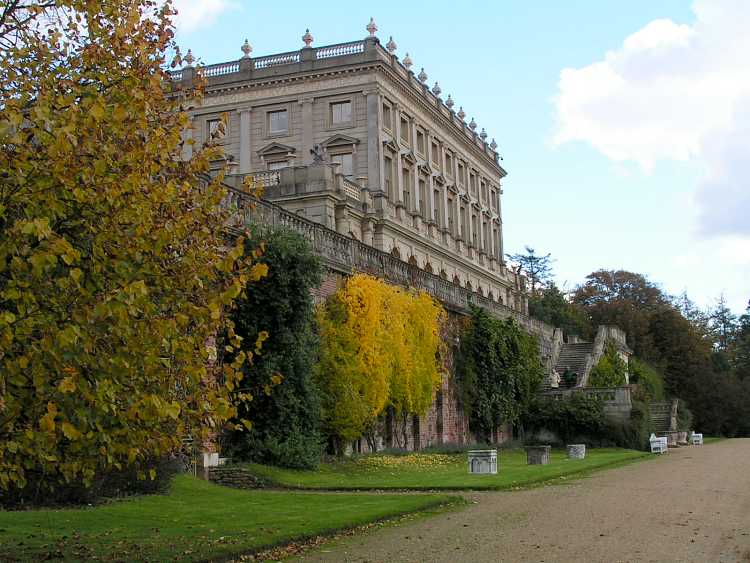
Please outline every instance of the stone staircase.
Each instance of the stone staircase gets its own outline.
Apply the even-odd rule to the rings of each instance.
[[[564,343],[554,368],[561,377],[567,369],[579,375],[579,382],[585,375],[586,370],[590,362],[589,359],[594,349],[594,343],[587,342],[581,343]],[[562,379],[560,382],[560,388],[565,388],[569,387]]]
[[[652,402],[650,405],[650,416],[654,431],[655,432],[668,432],[671,428],[671,424],[672,402]]]

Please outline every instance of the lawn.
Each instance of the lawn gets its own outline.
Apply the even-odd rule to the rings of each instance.
[[[467,468],[467,453],[453,454],[434,454],[426,453],[403,455],[386,455],[378,454],[362,456],[357,458],[322,464],[317,471],[290,470],[256,464],[244,464],[248,471],[280,486],[309,489],[365,490],[380,489],[449,490],[497,490],[523,487],[557,479],[567,478],[587,473],[600,468],[624,464],[652,455],[639,451],[608,448],[589,450],[584,460],[568,460],[564,451],[553,451],[549,465],[527,465],[525,452],[521,450],[500,450],[498,456],[498,475],[469,475]]]
[[[49,558],[63,558],[67,560],[87,560],[93,558],[122,561],[141,560],[203,560],[207,558],[224,558],[295,540],[364,524],[377,520],[460,501],[456,498],[441,494],[429,495],[398,495],[328,494],[281,491],[246,491],[227,488],[186,476],[180,476],[174,479],[170,494],[145,496],[89,508],[11,512],[0,511],[0,560],[38,561]]]

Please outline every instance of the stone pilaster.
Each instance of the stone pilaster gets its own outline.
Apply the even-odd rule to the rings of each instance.
[[[304,164],[308,164],[312,163],[312,156],[311,152],[314,143],[313,128],[313,103],[314,101],[312,97],[305,97],[298,100],[302,110],[302,159]]]
[[[240,135],[239,174],[247,174],[252,171],[251,144],[251,108],[243,108],[238,110],[240,118]]]

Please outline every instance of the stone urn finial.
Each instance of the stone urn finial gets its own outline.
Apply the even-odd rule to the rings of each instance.
[[[421,68],[421,70],[417,77],[420,82],[426,82],[428,75],[425,73],[424,68]]]
[[[183,59],[184,63],[186,63],[186,68],[192,68],[193,64],[196,60],[192,53],[191,49],[188,49],[187,53]]]
[[[410,69],[413,64],[413,62],[407,51],[402,63],[407,70],[411,70]]]
[[[392,36],[390,36],[388,43],[387,42],[386,47],[389,53],[393,55],[397,48],[397,45],[394,40]]]
[[[491,150],[495,151],[496,150],[498,146],[494,138],[493,137],[491,144],[490,142],[490,146]]]
[[[485,141],[488,136],[485,130],[485,128],[482,128],[480,135],[480,138],[483,140],[481,141]]]
[[[452,109],[454,105],[454,101],[451,96],[450,93],[449,95],[445,103],[445,105],[449,108],[447,109]]]
[[[313,41],[313,37],[308,28],[305,33],[302,37],[302,39],[305,44],[305,48],[311,48],[311,45]]]
[[[369,22],[366,27],[366,29],[368,32],[370,37],[374,37],[376,32],[377,32],[378,28],[373,17],[371,17]]]
[[[245,40],[241,47],[241,50],[243,54],[243,58],[250,58],[250,55],[252,51],[252,47],[249,43],[247,39],[245,39]]]
[[[472,130],[473,131],[477,128],[477,124],[472,116],[471,122],[470,120],[469,126]]]
[[[463,121],[464,120],[466,115],[462,107],[461,105],[457,114],[458,118]]]
[[[439,97],[439,96],[442,91],[437,81],[436,81],[432,89],[432,91],[434,95]]]

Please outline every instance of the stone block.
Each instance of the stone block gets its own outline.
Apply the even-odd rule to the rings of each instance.
[[[567,447],[567,455],[569,459],[584,459],[586,454],[586,444],[568,444]]]
[[[527,455],[527,464],[532,465],[545,465],[550,463],[550,456],[551,446],[547,445],[543,445],[541,446],[529,446],[525,447]]]
[[[468,469],[470,474],[497,474],[497,450],[472,450],[468,452]]]

